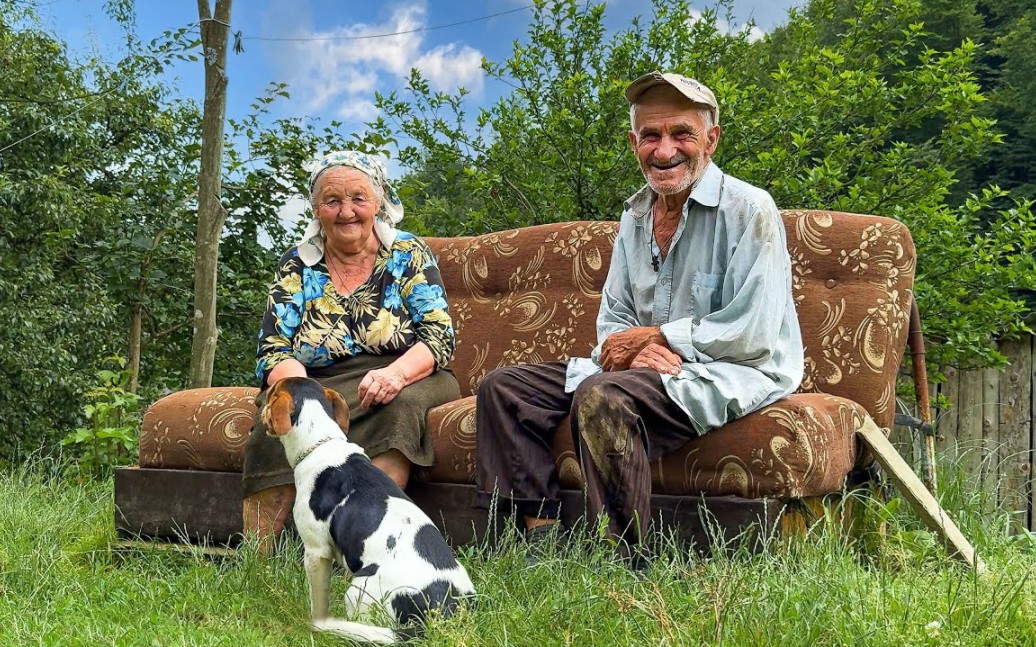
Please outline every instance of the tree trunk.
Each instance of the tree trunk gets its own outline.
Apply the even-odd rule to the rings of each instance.
[[[139,302],[132,306],[129,332],[127,369],[131,371],[131,375],[128,390],[132,393],[136,393],[138,389],[141,354],[142,322],[142,306]]]
[[[216,0],[215,16],[210,15],[209,0],[198,0],[203,56],[205,67],[205,93],[202,129],[202,147],[198,197],[198,222],[195,253],[194,328],[189,383],[190,388],[206,387],[211,385],[217,337],[216,314],[216,288],[220,237],[226,216],[221,200],[222,153],[225,116],[227,79],[225,68],[231,9],[231,0]]]

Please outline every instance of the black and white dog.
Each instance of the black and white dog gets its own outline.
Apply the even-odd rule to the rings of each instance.
[[[361,447],[347,440],[349,410],[342,396],[309,378],[287,378],[276,383],[270,390],[261,416],[270,433],[280,438],[294,472],[297,492],[294,513],[295,524],[305,547],[305,567],[309,584],[313,629],[378,644],[391,644],[422,632],[426,614],[434,609],[451,616],[465,597],[475,595],[472,581],[432,522],[385,473],[373,465]],[[394,629],[329,617],[329,591],[332,563],[336,559],[354,575],[346,596],[346,609],[365,617],[379,607],[395,619],[398,628]]]

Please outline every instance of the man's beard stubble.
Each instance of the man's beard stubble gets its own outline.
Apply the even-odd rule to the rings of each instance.
[[[656,182],[652,180],[649,170],[642,168],[642,172],[652,190],[659,195],[676,195],[693,187],[704,173],[709,161],[702,149],[698,154],[691,165],[676,185],[669,185]],[[660,163],[666,165],[676,162],[675,157]],[[649,160],[648,164],[658,163],[660,160]],[[686,156],[680,163],[692,158]]]

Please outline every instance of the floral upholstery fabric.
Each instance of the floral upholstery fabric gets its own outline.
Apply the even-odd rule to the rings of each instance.
[[[805,377],[799,393],[695,440],[652,466],[656,492],[671,494],[730,494],[795,498],[838,491],[848,470],[858,461],[854,433],[867,413],[883,428],[891,427],[894,416],[894,385],[907,337],[915,258],[909,231],[897,221],[879,217],[820,211],[784,211],[795,295],[805,347]],[[453,367],[465,398],[430,410],[429,421],[435,444],[436,464],[415,474],[415,480],[469,484],[474,479],[474,392],[485,375],[498,366],[586,356],[596,342],[595,319],[617,227],[617,222],[578,222],[545,225],[467,238],[426,239],[438,258],[457,334]],[[240,412],[218,421],[212,411],[215,394],[195,395],[193,390],[168,396],[150,408],[141,433],[141,467],[240,470],[243,439],[254,408],[245,390],[215,389],[225,393],[222,407]],[[579,488],[581,479],[566,420],[556,437],[554,446],[562,487]]]
[[[836,396],[808,393],[796,393],[780,402],[737,420],[692,441],[683,449],[655,461],[652,466],[653,490],[660,494],[681,495],[699,493],[753,497],[798,498],[837,491],[857,457],[854,435],[867,415],[859,404]],[[443,483],[474,483],[475,459],[475,397],[471,396],[432,410],[429,415],[437,459],[436,465],[420,470],[415,480]],[[568,418],[565,418],[555,437],[553,446],[560,483],[563,488],[580,489],[583,484]]]
[[[195,469],[218,471],[242,471],[244,446],[251,429],[256,409],[254,401],[259,389],[252,387],[218,387],[180,391],[164,397],[148,408],[142,422],[139,446],[139,465],[146,468]]]

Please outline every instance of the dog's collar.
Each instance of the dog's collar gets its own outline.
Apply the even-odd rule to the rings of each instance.
[[[319,447],[328,442],[336,438],[332,436],[327,436],[314,444],[298,456],[295,462],[296,466],[300,464]]]

